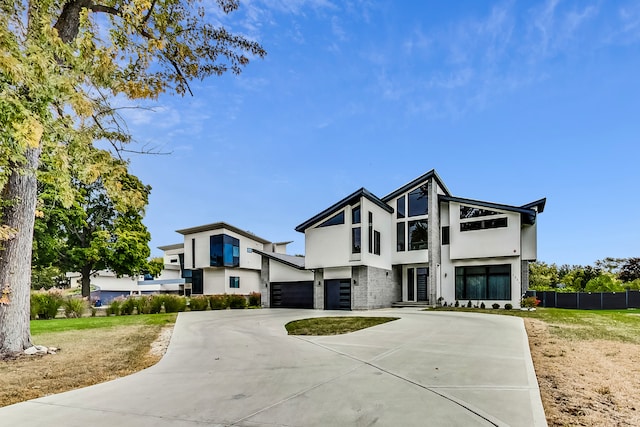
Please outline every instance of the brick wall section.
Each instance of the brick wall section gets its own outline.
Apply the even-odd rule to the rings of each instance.
[[[270,307],[270,290],[269,273],[270,261],[266,256],[262,256],[261,264],[260,281],[261,305],[264,307]]]
[[[529,261],[525,260],[521,260],[521,295],[525,293],[529,288]]]
[[[314,272],[314,281],[313,285],[314,299],[314,309],[324,309],[324,275],[322,269],[316,269]]]
[[[399,269],[389,270],[365,266],[352,267],[352,280],[356,280],[356,284],[352,283],[352,310],[363,310],[390,307],[392,303],[401,300],[401,290]]]

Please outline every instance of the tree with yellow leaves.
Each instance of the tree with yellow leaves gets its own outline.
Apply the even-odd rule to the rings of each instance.
[[[60,201],[68,206],[75,200],[75,188],[71,183],[73,177],[89,185],[99,179],[116,206],[139,208],[146,198],[129,195],[125,197],[118,191],[121,180],[127,173],[127,163],[120,158],[130,140],[109,101],[120,93],[129,98],[157,98],[163,91],[179,94],[191,93],[189,81],[227,72],[240,73],[251,57],[263,57],[266,53],[258,43],[210,22],[205,5],[196,0],[0,0],[0,296],[0,354],[20,351],[30,346],[29,313],[30,266],[34,219],[37,213],[37,184],[39,180],[55,186]],[[216,0],[217,6],[226,14],[239,8],[239,0]],[[95,141],[109,141],[111,150],[96,148]]]

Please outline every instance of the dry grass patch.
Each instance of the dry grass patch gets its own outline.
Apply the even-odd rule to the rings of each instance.
[[[66,330],[58,332],[40,333],[32,339],[39,345],[61,348],[57,355],[29,356],[21,355],[15,358],[0,361],[0,407],[19,402],[107,381],[133,373],[157,363],[163,354],[150,354],[151,344],[155,341],[164,325],[141,322],[137,324],[128,324],[96,329]],[[75,320],[69,319],[62,322]]]

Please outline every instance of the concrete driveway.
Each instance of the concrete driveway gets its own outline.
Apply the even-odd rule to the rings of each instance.
[[[411,309],[381,310],[366,312],[332,312],[308,310],[257,310],[192,312],[179,315],[168,351],[159,364],[140,373],[99,385],[25,402],[0,409],[0,424],[10,426],[231,426],[492,426],[546,426],[545,419],[522,319],[512,317],[452,312],[424,312]],[[326,315],[397,316],[400,320],[345,335],[325,337],[288,337],[283,325],[291,320]]]

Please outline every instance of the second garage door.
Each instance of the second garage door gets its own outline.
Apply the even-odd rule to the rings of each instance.
[[[273,308],[313,308],[313,281],[302,281],[298,282],[271,282],[270,306]]]

